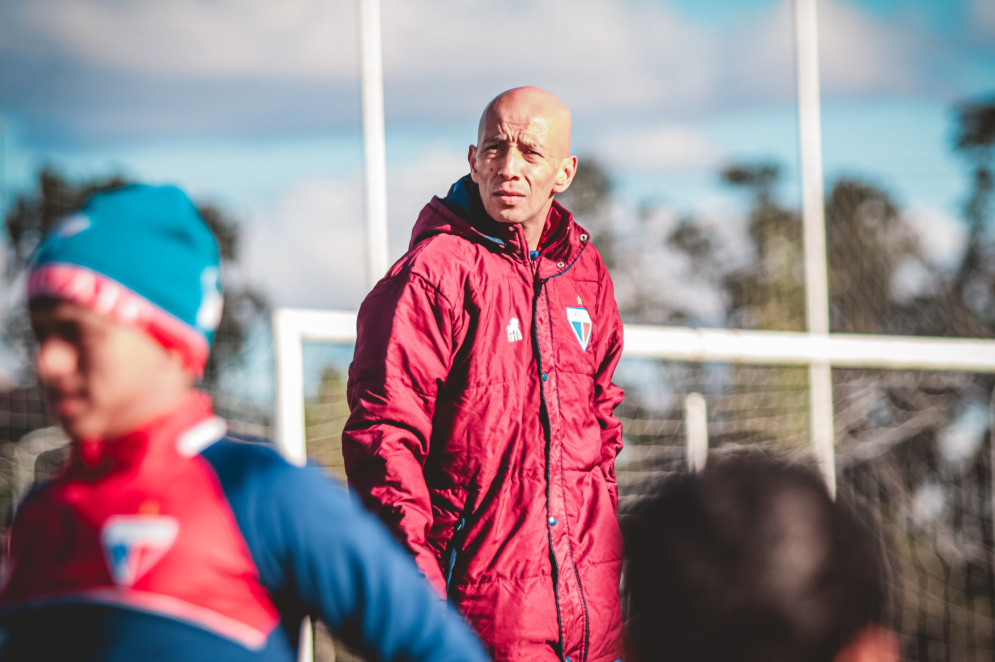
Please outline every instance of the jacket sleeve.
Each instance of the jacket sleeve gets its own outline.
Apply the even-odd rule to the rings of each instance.
[[[445,582],[437,556],[426,544],[432,521],[432,508],[423,470],[429,451],[437,395],[453,362],[453,320],[452,305],[429,281],[404,271],[380,282],[363,303],[359,313],[355,354],[350,369],[347,393],[351,412],[341,439],[349,485],[411,551],[419,567],[441,596],[445,597]]]
[[[319,466],[295,467],[280,460],[270,448],[254,451],[257,458],[246,471],[228,457],[216,465],[263,582],[273,595],[288,627],[295,633],[298,619],[305,614],[323,622],[334,634],[373,661],[477,662],[488,659],[478,639],[456,610],[438,598],[410,558],[384,526],[343,487],[329,478]]]
[[[614,413],[614,408],[623,400],[624,390],[612,381],[615,369],[620,359],[623,345],[623,329],[614,295],[613,284],[606,268],[602,265],[602,284],[599,311],[609,331],[606,335],[599,365],[595,377],[595,413],[601,429],[602,445],[602,470],[610,488],[614,506],[617,510],[618,492],[615,471],[615,460],[623,445],[622,424]]]

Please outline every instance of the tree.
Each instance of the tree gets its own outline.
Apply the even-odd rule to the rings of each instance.
[[[929,660],[940,643],[940,659],[959,659],[995,649],[991,612],[995,605],[995,570],[993,560],[991,401],[995,375],[881,370],[834,369],[833,376],[836,407],[836,458],[840,497],[856,501],[864,515],[884,530],[895,551],[893,589],[908,652]],[[746,197],[745,244],[730,250],[730,239],[699,212],[678,218],[664,209],[644,208],[634,220],[614,207],[610,175],[597,162],[583,159],[565,206],[590,217],[582,220],[601,246],[610,246],[619,307],[628,323],[701,323],[675,290],[704,284],[724,306],[715,323],[731,328],[805,330],[801,214],[779,201],[780,165],[767,162],[734,163],[718,173],[722,181]],[[825,208],[831,328],[833,332],[995,338],[995,96],[958,104],[951,146],[968,167],[968,189],[961,215],[968,233],[963,252],[952,267],[931,263],[916,231],[890,193],[870,177],[847,176],[829,185]],[[639,386],[628,391],[622,416],[627,441],[636,446],[682,445],[682,394],[695,390],[707,395],[711,444],[758,441],[803,444],[808,435],[805,370],[658,362],[654,372],[641,369]],[[653,267],[664,261],[684,261],[692,267],[678,283],[654,277]],[[949,438],[959,437],[959,452],[951,452]],[[633,483],[620,476],[624,497]],[[639,451],[635,458],[668,457]],[[612,212],[621,218],[597,225]]]
[[[805,306],[804,287],[798,266],[802,257],[802,224],[798,214],[779,205],[774,194],[780,178],[780,167],[770,163],[732,165],[721,172],[721,179],[730,186],[746,189],[752,199],[752,208],[748,220],[748,233],[756,260],[738,269],[725,273],[721,280],[729,295],[730,305],[727,314],[727,324],[734,327],[776,330],[799,331],[805,329]]]
[[[592,238],[601,253],[610,272],[614,269],[616,260],[613,229],[611,220],[614,184],[605,166],[595,157],[578,158],[578,167],[573,181],[567,191],[557,196],[557,200],[571,211],[577,221],[592,234]]]
[[[25,267],[31,255],[49,230],[64,216],[81,208],[88,198],[94,194],[120,188],[129,183],[124,177],[115,176],[79,183],[73,182],[53,169],[46,168],[39,173],[35,190],[19,195],[14,201],[4,220],[4,231],[10,256],[3,276],[9,289],[16,277]],[[220,370],[239,359],[248,330],[254,324],[264,320],[267,304],[262,294],[246,284],[226,280],[224,310],[204,375],[204,385],[208,388],[216,387]],[[228,217],[223,211],[212,205],[198,205],[198,209],[218,241],[223,269],[230,274],[239,257],[240,231],[238,223]],[[15,306],[2,321],[8,351],[14,351],[20,356],[29,356],[31,339],[26,311],[20,306]]]
[[[972,284],[977,283],[991,295],[992,291],[992,275],[995,271],[990,264],[983,264],[982,255],[992,250],[989,225],[992,219],[993,174],[992,168],[995,157],[995,98],[986,100],[966,102],[957,107],[958,129],[953,148],[967,160],[972,170],[972,192],[964,207],[964,216],[969,228],[969,236],[964,255],[953,284],[953,290],[962,296]]]

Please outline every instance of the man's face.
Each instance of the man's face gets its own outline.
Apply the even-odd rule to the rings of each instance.
[[[50,407],[70,437],[77,439],[113,439],[132,431],[152,418],[164,406],[164,380],[182,368],[178,358],[141,331],[115,323],[110,319],[78,304],[61,300],[45,300],[31,305],[31,325],[38,342],[36,364],[38,376],[47,393]]]
[[[572,178],[575,161],[569,154],[569,129],[555,112],[546,112],[534,103],[521,102],[512,97],[494,105],[486,112],[478,138],[478,145],[470,147],[468,156],[472,179],[478,184],[483,205],[489,216],[499,222],[542,229],[554,194],[566,190]]]

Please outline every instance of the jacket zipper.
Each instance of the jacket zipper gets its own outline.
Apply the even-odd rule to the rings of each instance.
[[[531,327],[537,353],[537,364],[540,376],[540,388],[541,408],[546,439],[545,448],[545,467],[547,519],[546,525],[552,571],[553,588],[560,640],[558,653],[561,659],[568,662],[569,658],[565,657],[565,645],[558,587],[559,566],[553,548],[553,537],[552,528],[548,521],[550,478],[550,470],[552,433],[550,427],[545,387],[544,373],[539,343],[537,324],[537,310],[546,282],[569,271],[579,259],[587,245],[586,242],[571,262],[555,274],[538,280],[536,284]],[[589,648],[589,618],[584,590],[575,561],[571,558],[575,577],[578,584],[585,624],[582,648],[582,661],[586,662]],[[531,259],[534,277],[538,277],[537,255]]]
[[[455,564],[464,543],[466,535],[466,517],[461,515],[455,525],[448,547],[446,558],[445,575],[446,593],[451,599],[451,583]]]
[[[545,383],[541,378],[543,371],[542,355],[539,349],[539,342],[537,326],[537,309],[545,280],[538,278],[536,261],[534,257],[530,262],[533,277],[536,278],[531,327],[536,354],[537,365],[540,376],[540,421],[544,430],[545,441],[544,448],[544,477],[545,481],[546,525],[553,594],[556,611],[559,638],[557,655],[563,661],[565,643],[564,639],[558,585],[558,577],[559,573],[558,562],[555,555],[552,529],[548,522],[550,497],[550,464],[551,438],[546,401]]]

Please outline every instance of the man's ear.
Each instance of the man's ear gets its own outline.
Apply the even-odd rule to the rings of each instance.
[[[162,373],[171,375],[175,382],[187,388],[194,388],[202,376],[202,371],[198,372],[188,366],[183,354],[178,349],[162,347],[164,355]]]
[[[890,629],[878,624],[870,624],[858,632],[835,656],[833,662],[900,662],[900,647],[896,634]]]
[[[471,177],[474,182],[479,184],[475,160],[476,158],[476,145],[470,145],[468,149],[468,162],[470,167],[470,171]]]
[[[576,173],[578,159],[572,154],[561,162],[553,188],[553,193],[556,194],[566,191],[569,187]]]

